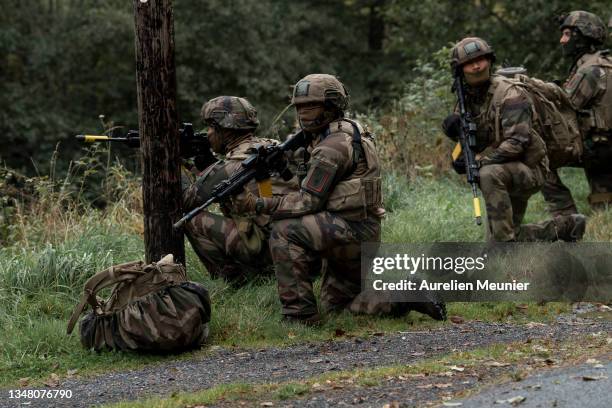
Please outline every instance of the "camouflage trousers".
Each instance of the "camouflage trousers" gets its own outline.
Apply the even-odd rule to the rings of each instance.
[[[313,280],[320,272],[324,258],[328,264],[322,280],[320,301],[322,310],[333,311],[345,308],[361,291],[361,242],[380,242],[380,219],[372,216],[360,222],[351,222],[329,212],[321,212],[302,217],[280,220],[273,223],[269,241],[270,249],[275,269],[283,315],[296,316],[309,316],[318,312],[313,287]]]
[[[536,172],[523,163],[517,161],[500,164],[486,165],[480,169],[480,186],[486,205],[488,222],[489,240],[501,242],[512,241],[554,241],[558,239],[557,232],[557,227],[554,220],[549,220],[537,223],[521,225],[527,208],[529,198],[540,190],[544,177],[539,176]]]
[[[267,242],[267,238],[264,234],[259,245],[259,250],[252,245],[248,245],[245,239],[245,233],[249,238],[258,239],[253,236],[254,230],[247,231],[241,233],[234,219],[225,216],[203,211],[186,224],[186,235],[194,250],[212,277],[220,277],[235,284],[241,284],[256,276],[264,274],[271,274],[272,264]],[[252,229],[258,227],[251,224]]]
[[[554,216],[576,214],[578,211],[570,190],[565,185],[560,178],[558,173],[558,169],[551,169],[546,178],[545,182],[542,187],[541,191],[544,198],[547,203],[549,213]]]
[[[542,193],[548,205],[549,212],[554,216],[574,214],[578,213],[577,208],[573,199],[570,191],[561,180],[556,169],[550,172],[542,188]],[[604,208],[612,204],[612,172],[594,167],[586,167],[584,170],[590,189],[590,193],[588,199],[591,208],[595,210]]]

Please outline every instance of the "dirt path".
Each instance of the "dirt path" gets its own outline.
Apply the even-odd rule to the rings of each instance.
[[[612,322],[587,320],[578,318],[560,318],[557,323],[546,325],[520,325],[473,322],[457,325],[450,325],[434,330],[410,332],[298,345],[287,348],[268,348],[256,350],[222,349],[196,360],[168,362],[161,365],[123,372],[114,372],[87,379],[62,379],[59,388],[72,390],[72,399],[30,400],[8,400],[8,390],[1,390],[0,407],[26,406],[31,407],[82,407],[117,401],[140,399],[155,395],[167,396],[176,391],[193,391],[206,389],[217,385],[237,382],[250,383],[278,382],[304,379],[331,371],[414,363],[425,358],[451,352],[468,350],[493,344],[523,341],[529,338],[547,338],[560,340],[595,332],[612,332]],[[344,395],[341,390],[335,394],[325,395],[320,403],[314,397],[309,400],[300,400],[286,403],[295,406],[334,406],[345,403],[367,406],[382,406],[384,402],[392,401],[395,395],[406,395],[405,389],[408,384],[400,382],[385,388],[365,390],[364,396],[354,392]],[[414,401],[427,401],[438,395],[435,388],[415,388]],[[465,383],[458,384],[449,391],[472,386],[472,381],[466,378]]]

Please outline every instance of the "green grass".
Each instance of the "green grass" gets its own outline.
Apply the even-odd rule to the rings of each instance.
[[[62,376],[69,370],[78,369],[80,376],[107,370],[141,366],[173,358],[190,358],[193,354],[208,353],[207,349],[172,357],[152,356],[127,353],[94,353],[81,349],[77,333],[66,337],[65,331],[67,320],[80,295],[84,281],[92,274],[111,265],[141,258],[143,250],[139,216],[125,206],[119,205],[105,211],[68,209],[46,219],[21,220],[14,245],[0,249],[0,378],[0,387],[15,384],[19,378],[28,377],[34,382],[44,379],[54,372]],[[213,304],[210,344],[223,346],[260,347],[266,345],[288,345],[306,341],[332,339],[339,333],[350,335],[367,335],[373,332],[390,332],[441,325],[414,312],[404,318],[375,318],[344,313],[325,317],[323,326],[317,329],[282,322],[279,313],[280,306],[272,277],[239,289],[231,288],[222,281],[210,279],[192,250],[187,248],[187,267],[191,280],[203,282],[210,292]],[[476,226],[472,218],[470,190],[457,176],[440,179],[422,177],[409,184],[402,177],[390,176],[384,181],[389,212],[383,226],[383,242],[484,241],[484,226]],[[498,321],[512,316],[515,322],[544,319],[568,309],[565,304],[533,305],[519,312],[511,303],[489,303],[485,304],[451,304],[448,312],[467,318]],[[586,240],[612,240],[612,212],[608,211],[592,217],[598,221],[589,225]],[[581,209],[589,214],[585,199],[587,192],[586,181],[579,170],[567,169],[562,176],[572,188]],[[535,196],[530,205],[526,219],[533,221],[548,218],[541,196]]]

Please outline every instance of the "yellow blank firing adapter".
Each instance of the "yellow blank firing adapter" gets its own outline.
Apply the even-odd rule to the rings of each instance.
[[[454,148],[452,154],[452,160],[455,161],[458,159],[462,152],[462,148],[460,143],[457,143]]]
[[[268,178],[257,182],[258,186],[259,196],[268,198],[272,197],[272,185],[271,180],[272,179]]]
[[[481,220],[481,213],[480,202],[479,197],[475,197],[473,198],[474,212],[474,217],[475,215],[477,225],[481,225],[482,221]]]
[[[109,136],[97,135],[77,135],[76,138],[80,140],[82,140],[87,143],[92,143],[98,141],[105,141],[109,140]]]

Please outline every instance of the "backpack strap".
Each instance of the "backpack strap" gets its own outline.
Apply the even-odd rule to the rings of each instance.
[[[120,282],[133,280],[144,274],[145,274],[143,261],[137,261],[113,266],[95,274],[85,283],[83,294],[79,303],[73,311],[69,320],[67,328],[67,335],[72,332],[77,321],[87,304],[91,305],[94,310],[101,306],[96,296],[99,291]]]
[[[353,170],[357,167],[360,158],[364,156],[363,148],[361,142],[361,133],[357,123],[351,119],[346,118],[342,118],[342,120],[351,124],[353,129],[352,136],[353,158]]]

